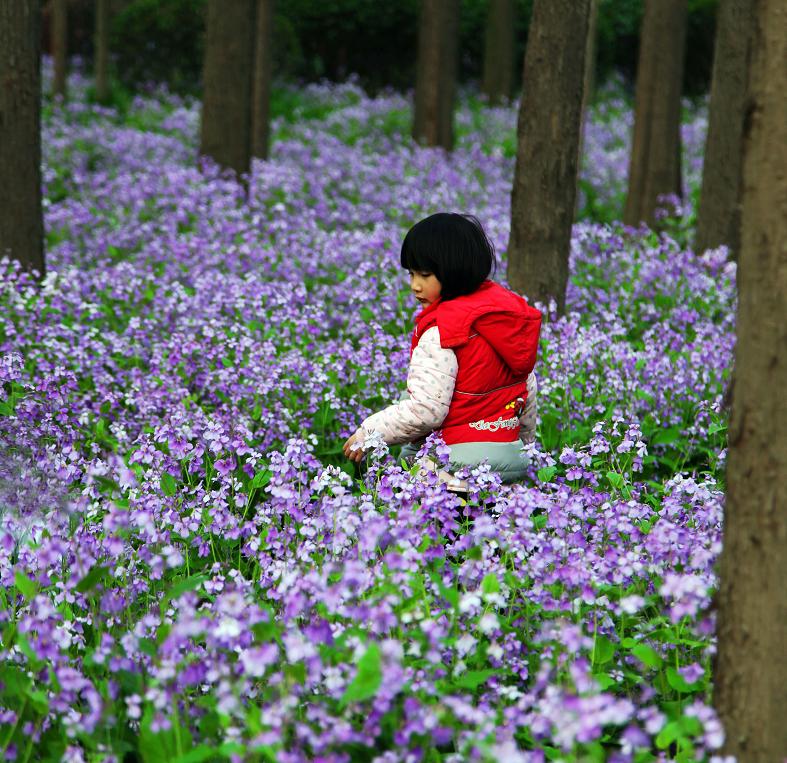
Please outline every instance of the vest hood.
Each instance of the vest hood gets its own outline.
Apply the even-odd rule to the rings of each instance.
[[[542,317],[540,311],[528,305],[524,298],[488,279],[472,294],[445,301],[439,301],[425,310],[416,318],[419,328],[429,312],[433,314],[427,322],[438,326],[442,346],[446,348],[458,348],[467,343],[476,333],[481,335],[493,348],[516,376],[526,376],[531,372],[535,364]]]

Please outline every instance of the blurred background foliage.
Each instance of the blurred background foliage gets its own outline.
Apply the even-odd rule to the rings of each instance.
[[[402,91],[414,87],[419,0],[282,0],[277,4],[273,53],[276,77],[308,82],[321,79],[342,80],[354,73],[371,94],[389,86]],[[115,77],[132,90],[150,81],[165,82],[176,92],[199,93],[202,66],[205,0],[112,0],[111,52]],[[643,0],[600,0],[598,21],[597,80],[599,84],[614,72],[620,72],[633,89]],[[684,93],[690,97],[708,92],[711,73],[717,0],[689,0]],[[488,3],[484,0],[461,0],[461,50],[458,79],[463,83],[480,80],[483,59],[484,32]],[[69,5],[69,54],[92,58],[93,0],[70,0]],[[532,0],[517,0],[517,62],[523,60]],[[516,68],[517,85],[521,74],[521,65]]]

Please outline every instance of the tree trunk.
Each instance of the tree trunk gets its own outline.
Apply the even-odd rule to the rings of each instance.
[[[44,268],[43,227],[41,195],[41,169],[40,106],[41,88],[40,65],[40,9],[37,3],[31,3],[26,0],[0,0],[0,258],[7,255],[19,261],[26,270],[35,271],[43,278]]]
[[[787,322],[783,319],[787,295],[787,71],[787,7],[782,0],[754,0],[753,5],[752,55],[743,132],[744,153],[742,226],[738,288],[737,339],[727,475],[727,491],[721,559],[714,702],[726,729],[725,753],[747,763],[772,763],[787,759],[787,648],[787,418],[784,391],[787,386]]]
[[[67,93],[67,0],[52,0],[52,34],[51,43],[54,67],[53,88],[53,94],[65,98]]]
[[[577,174],[581,176],[585,138],[590,106],[595,88],[595,80],[598,12],[599,0],[590,0],[590,6],[588,28],[586,43],[586,51],[581,116],[580,132],[577,153],[578,159]],[[579,211],[579,193],[575,200],[575,211],[574,218],[577,218]]]
[[[652,226],[655,222],[655,213],[660,195],[673,194],[682,197],[680,149],[680,131],[681,99],[687,17],[687,0],[646,0],[640,39],[636,89],[635,118],[629,174],[629,187],[623,221],[630,225],[638,225],[642,220]]]
[[[415,140],[428,146],[440,146],[449,151],[454,147],[453,119],[458,50],[459,9],[458,0],[423,0],[420,18],[413,129],[413,136]]]
[[[511,96],[514,64],[515,36],[515,11],[514,0],[491,0],[487,19],[482,84],[482,90],[491,104],[498,104]]]
[[[96,0],[95,11],[96,15],[94,44],[95,50],[95,98],[100,103],[106,103],[109,99],[109,36],[110,0]]]
[[[269,113],[272,72],[272,58],[271,53],[273,34],[273,20],[274,0],[257,0],[256,15],[256,34],[254,54],[251,155],[265,160],[268,156],[269,150],[270,117]]]
[[[511,234],[508,247],[508,283],[513,290],[546,304],[553,298],[560,314],[564,312],[572,224],[575,206],[578,167],[577,163],[590,0],[535,0],[532,13],[524,63],[523,90],[518,119],[518,145],[512,197]]]
[[[209,0],[207,7],[207,24],[203,80],[204,86],[200,153],[212,157],[219,165],[233,170],[240,176],[249,172],[251,151],[251,109],[254,60],[255,16],[256,0],[234,0],[230,4],[218,0]]]
[[[735,257],[740,247],[742,168],[742,135],[752,27],[752,0],[721,0],[718,10],[708,130],[703,168],[703,178],[698,213],[695,249],[699,252],[726,244]]]

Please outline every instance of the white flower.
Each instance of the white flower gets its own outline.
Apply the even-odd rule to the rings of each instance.
[[[221,619],[214,631],[214,636],[221,637],[234,638],[240,635],[241,631],[240,623],[237,619],[230,617],[226,617]]]
[[[634,614],[642,608],[645,604],[645,600],[643,597],[636,595],[630,595],[632,596],[625,597],[620,600],[619,604],[622,611],[628,614]]]
[[[477,592],[467,592],[462,595],[459,604],[459,609],[461,613],[467,613],[473,610],[481,607],[481,599]]]
[[[493,612],[489,612],[484,614],[479,621],[479,628],[484,634],[489,635],[496,629],[497,629],[499,624],[497,616]]]
[[[476,645],[476,639],[469,634],[465,634],[456,641],[456,651],[460,656],[464,656]]]

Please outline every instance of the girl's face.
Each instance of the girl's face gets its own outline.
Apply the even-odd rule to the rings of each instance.
[[[410,287],[414,295],[420,304],[425,307],[429,306],[439,298],[441,294],[441,283],[433,273],[426,271],[420,271],[408,270],[410,281]]]

